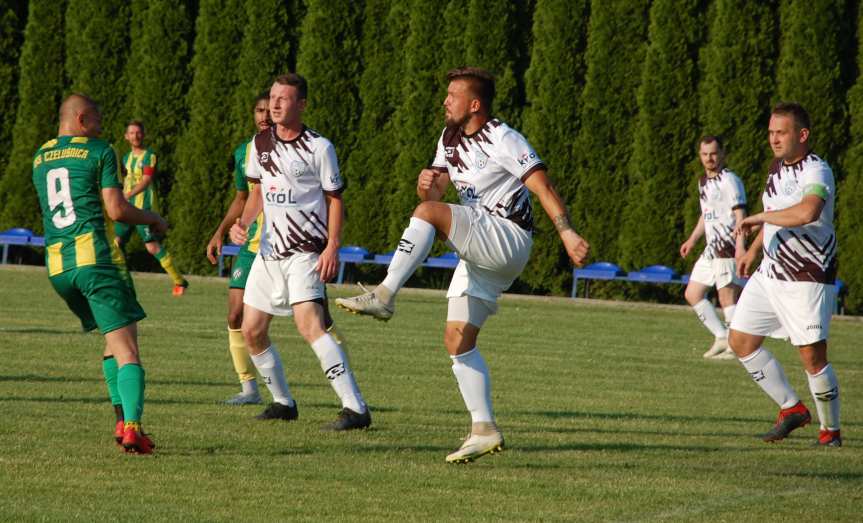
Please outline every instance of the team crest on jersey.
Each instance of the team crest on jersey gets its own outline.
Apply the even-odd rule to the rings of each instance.
[[[474,161],[475,166],[480,170],[484,169],[487,164],[489,158],[487,154],[486,154],[480,149],[475,150]]]
[[[269,152],[260,152],[260,163],[263,164],[267,163],[269,160]]]
[[[455,147],[451,146],[447,146],[446,148],[445,146],[445,154],[446,158],[452,158],[454,154],[455,150]]]
[[[243,270],[242,268],[238,268],[234,270],[232,274],[232,278],[236,280],[240,279],[243,275]]]
[[[304,162],[300,161],[292,161],[290,167],[290,172],[293,176],[298,177],[302,176],[302,175],[306,174],[307,170],[307,166]]]
[[[790,196],[794,194],[798,188],[797,185],[796,180],[793,179],[793,177],[789,176],[784,181],[781,186],[782,191],[786,196]]]

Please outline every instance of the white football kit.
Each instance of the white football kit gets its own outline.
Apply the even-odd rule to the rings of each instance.
[[[244,303],[269,314],[286,316],[291,314],[291,304],[324,298],[324,285],[315,269],[319,255],[328,243],[328,219],[325,193],[338,193],[345,187],[340,175],[334,147],[331,142],[306,126],[298,137],[289,141],[279,139],[274,126],[257,134],[253,140],[247,158],[246,173],[249,181],[258,185],[263,201],[263,224],[258,255],[252,265],[244,294]]]
[[[745,287],[732,322],[732,329],[756,335],[767,335],[780,326],[784,327],[795,346],[808,345],[828,338],[835,294],[837,242],[833,224],[835,196],[835,183],[832,171],[827,163],[811,152],[799,162],[788,165],[777,159],[771,166],[762,199],[765,211],[781,210],[800,203],[805,195],[815,194],[825,201],[820,217],[814,222],[798,227],[781,227],[769,224],[764,224],[763,241],[763,259],[758,270]]]
[[[690,279],[709,287],[722,288],[733,283],[742,287],[744,283],[736,276],[735,251],[735,240],[733,233],[736,222],[734,211],[746,207],[746,194],[741,180],[730,170],[724,169],[713,178],[703,175],[699,181],[699,199],[705,231],[705,248],[692,270]]]
[[[446,171],[460,198],[460,205],[452,205],[452,224],[447,244],[459,254],[460,259],[447,293],[448,299],[468,295],[494,303],[503,291],[509,288],[525,267],[530,255],[533,221],[529,191],[523,183],[527,176],[546,166],[523,136],[498,119],[491,119],[476,133],[467,136],[460,128],[446,128],[441,135],[431,168]]]

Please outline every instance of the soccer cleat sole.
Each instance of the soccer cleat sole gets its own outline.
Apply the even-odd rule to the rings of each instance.
[[[389,321],[392,317],[385,317],[387,318],[377,316],[372,314],[361,313],[357,311],[347,307],[337,302],[337,307],[350,313],[354,315],[361,316],[366,316],[374,318],[378,321],[385,322]]]
[[[774,433],[771,431],[760,436],[762,440],[767,443],[775,443],[783,440],[790,436],[793,431],[805,427],[811,423],[811,417],[806,417],[808,418],[804,420],[799,424],[785,433],[785,434]]]
[[[506,448],[502,443],[484,452],[470,456],[460,458],[456,458],[451,460],[447,460],[447,463],[454,464],[468,464],[484,456],[503,452]]]

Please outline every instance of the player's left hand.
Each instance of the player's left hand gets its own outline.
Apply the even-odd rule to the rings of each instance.
[[[735,237],[743,236],[745,238],[755,231],[765,222],[761,212],[757,214],[753,215],[746,218],[735,226],[733,233]]]
[[[207,246],[206,251],[206,255],[211,264],[216,265],[217,263],[217,258],[221,253],[223,245],[223,234],[220,229],[210,240]]]
[[[338,248],[334,246],[328,245],[320,255],[316,265],[315,269],[319,274],[322,282],[326,282],[332,279],[337,273],[339,262]]]
[[[561,233],[561,237],[569,257],[575,266],[582,267],[589,253],[590,247],[589,243],[581,237],[573,230],[570,229]]]

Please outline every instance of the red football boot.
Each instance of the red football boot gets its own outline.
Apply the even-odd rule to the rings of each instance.
[[[808,409],[804,406],[802,402],[800,402],[789,408],[780,410],[779,415],[775,424],[770,430],[762,436],[763,441],[768,442],[775,442],[786,438],[795,429],[805,426],[811,422],[811,415]]]
[[[153,450],[155,446],[151,439],[142,431],[139,423],[135,422],[126,422],[124,428],[124,433],[122,441],[122,445],[127,453],[148,454],[152,454]]]
[[[839,430],[834,431],[825,429],[821,429],[819,433],[819,437],[817,441],[817,446],[832,447],[842,447],[842,442],[841,436]]]

